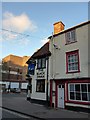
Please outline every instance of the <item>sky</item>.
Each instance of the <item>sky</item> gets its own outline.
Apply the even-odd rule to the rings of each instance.
[[[2,47],[2,55],[0,52],[0,59],[1,59],[10,54],[13,54],[19,56],[30,56],[46,42],[47,42],[47,38],[51,35],[52,35],[53,29],[53,25],[55,22],[62,21],[65,25],[65,29],[67,29],[83,22],[86,22],[88,19],[88,2],[2,2],[2,18],[0,18],[0,23],[1,21],[2,26],[0,30],[0,47]],[[1,6],[1,2],[0,4]]]

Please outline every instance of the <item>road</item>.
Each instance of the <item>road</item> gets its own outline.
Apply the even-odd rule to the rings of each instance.
[[[2,113],[2,120],[9,119],[17,119],[15,120],[19,119],[23,119],[22,118],[26,120],[37,120],[37,119],[32,117],[21,114],[22,113],[14,112],[14,111],[3,108],[0,107],[0,113]],[[20,94],[15,93],[17,94],[15,94],[11,93],[9,94],[2,94],[2,106],[3,104],[3,97],[9,98],[18,98],[16,97],[20,98],[18,97],[22,98],[26,98],[26,93]],[[11,97],[11,96],[12,96],[13,97]]]
[[[5,119],[10,119],[8,118],[13,119],[18,119],[16,118],[21,119],[22,118],[26,120],[37,120],[37,119],[24,115],[19,113],[13,112],[13,111],[2,108],[0,108],[0,112],[2,109],[2,120]]]
[[[55,118],[55,120],[59,118],[72,118],[76,119],[74,118],[81,120],[83,118],[86,120],[89,118],[90,118],[88,113],[79,112],[75,111],[65,110],[67,109],[62,109],[48,108],[42,105],[36,104],[26,100],[26,93],[19,93],[21,94],[15,93],[17,94],[13,93],[5,93],[7,94],[2,94],[2,105],[4,109],[5,107],[5,111],[3,108],[3,117],[10,117],[10,118],[14,117],[21,118],[19,117],[23,118],[27,118],[28,120],[27,116],[28,117],[33,120],[40,119],[46,120],[50,118],[51,120],[51,118]],[[10,111],[6,111],[7,108]],[[12,112],[13,111],[15,112]],[[23,116],[24,115],[26,116]]]

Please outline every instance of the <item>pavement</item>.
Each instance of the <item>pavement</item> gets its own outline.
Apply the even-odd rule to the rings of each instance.
[[[76,118],[82,119],[86,119],[84,120],[88,119],[89,120],[89,116],[88,113],[87,113],[72,111],[64,109],[58,109],[46,107],[43,105],[32,103],[29,102],[31,101],[27,101],[26,98],[26,94],[17,94],[9,93],[7,94],[3,94],[2,97],[2,107],[15,112],[15,111],[22,114],[37,118],[38,119],[46,120],[54,118],[53,119],[59,118],[58,119]]]

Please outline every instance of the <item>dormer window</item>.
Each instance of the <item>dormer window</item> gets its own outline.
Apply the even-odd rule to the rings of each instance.
[[[76,42],[76,34],[75,30],[71,30],[71,31],[65,33],[66,43],[67,44],[73,43]]]
[[[46,59],[44,58],[39,58],[41,59],[37,59],[37,69],[44,68],[46,68]]]

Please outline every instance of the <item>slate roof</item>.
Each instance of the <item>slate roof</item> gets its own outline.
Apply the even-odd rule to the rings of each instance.
[[[34,52],[34,53],[26,63],[28,64],[31,60],[44,57],[52,55],[51,54],[51,52],[49,50],[49,42],[48,42],[42,46],[38,51]]]
[[[56,34],[53,35],[53,37],[55,37],[59,35],[69,31],[73,29],[75,29],[84,25],[86,25],[90,23],[90,19],[89,21],[84,22],[72,27],[62,31],[60,33]],[[52,35],[48,37],[48,39],[51,39],[52,38]]]

